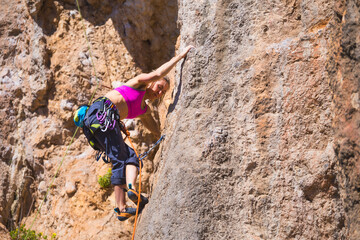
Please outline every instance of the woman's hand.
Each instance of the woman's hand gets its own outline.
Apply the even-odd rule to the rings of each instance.
[[[191,49],[195,47],[194,46],[190,45],[186,47],[184,51],[180,54],[181,58],[184,58]]]
[[[127,85],[133,87],[137,88],[140,86],[147,85],[150,83],[158,80],[165,76],[176,64],[179,61],[187,55],[187,54],[194,46],[190,45],[186,47],[184,51],[159,67],[159,68],[154,71],[150,73],[145,74],[141,74],[139,75],[127,82]]]

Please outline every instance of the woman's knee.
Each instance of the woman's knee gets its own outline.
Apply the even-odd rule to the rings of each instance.
[[[119,185],[114,185],[115,190],[117,188],[123,190],[125,193],[127,191],[127,187],[126,184],[123,184]]]
[[[126,164],[126,171],[132,171],[133,173],[133,171],[137,172],[138,169],[136,165],[132,164]]]

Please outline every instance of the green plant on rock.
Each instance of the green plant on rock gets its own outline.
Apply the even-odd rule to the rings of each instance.
[[[27,229],[26,228],[24,224],[17,228],[15,229],[10,232],[10,236],[12,240],[41,240],[43,239],[47,240],[48,238],[47,236],[40,232],[41,233],[37,233],[33,230]],[[51,237],[51,240],[56,240],[57,238],[57,237],[56,233],[53,233]]]
[[[109,188],[111,183],[111,178],[112,172],[110,167],[108,171],[105,175],[101,176],[99,176],[98,181],[99,185],[100,183],[101,188]]]

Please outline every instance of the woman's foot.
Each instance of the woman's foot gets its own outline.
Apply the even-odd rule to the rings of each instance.
[[[120,210],[118,207],[114,209],[116,216],[120,221],[124,221],[131,217],[132,216],[136,215],[136,208],[133,208],[127,207],[123,210],[125,211],[120,211]]]
[[[132,200],[137,206],[138,201],[138,197],[139,195],[137,191],[132,189],[129,189],[127,193],[129,199]],[[148,198],[147,198],[142,195],[139,196],[141,196],[140,198],[139,209],[139,213],[143,210],[144,206],[149,202]]]

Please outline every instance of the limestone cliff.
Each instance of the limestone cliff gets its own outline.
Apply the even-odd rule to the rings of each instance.
[[[221,0],[178,1],[80,0],[83,23],[74,0],[3,0],[0,5],[0,120],[2,124],[0,132],[0,237],[7,238],[9,231],[21,222],[30,225],[76,129],[72,121],[72,110],[89,101],[99,79],[101,83],[95,97],[101,96],[110,88],[142,72],[150,71],[169,59],[189,43],[197,48],[170,74],[172,86],[163,103],[154,107],[160,113],[155,115],[167,136],[160,148],[145,161],[143,190],[150,199],[139,220],[135,239],[360,239],[360,108],[359,89],[360,1],[295,0],[291,1]],[[102,190],[97,183],[97,176],[106,172],[109,166],[94,160],[93,152],[82,135],[78,132],[33,228],[38,232],[57,233],[60,239],[130,239],[134,219],[120,224],[112,215],[113,201],[112,190]],[[139,152],[145,151],[155,140],[137,121],[128,121]],[[88,48],[83,26],[91,44],[92,57]]]
[[[197,51],[176,78],[178,86],[176,104],[168,115],[166,133],[170,136],[162,149],[158,179],[151,196],[151,202],[143,214],[137,235],[141,239],[355,239],[359,239],[359,112],[359,1],[246,1],[181,1],[179,8],[182,44],[193,43],[197,46]]]

